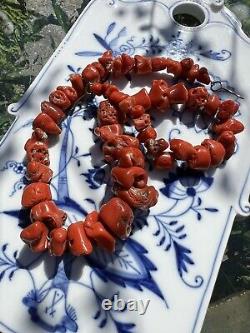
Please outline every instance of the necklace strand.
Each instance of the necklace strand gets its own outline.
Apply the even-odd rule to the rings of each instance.
[[[147,210],[158,202],[158,193],[154,187],[147,185],[148,174],[145,168],[146,159],[158,170],[170,170],[180,163],[185,163],[188,168],[195,170],[204,170],[217,167],[230,158],[234,152],[236,143],[235,135],[244,130],[244,125],[233,117],[240,105],[230,99],[222,101],[216,94],[210,94],[203,84],[189,89],[190,84],[197,82],[207,85],[211,82],[207,69],[196,64],[189,58],[178,61],[169,58],[159,57],[151,58],[137,55],[133,57],[125,54],[114,58],[111,51],[107,51],[97,61],[86,66],[81,74],[72,74],[70,78],[71,86],[59,86],[49,96],[49,101],[41,102],[41,111],[33,121],[33,133],[25,145],[27,164],[26,176],[30,183],[24,189],[22,197],[22,206],[30,211],[31,224],[21,231],[21,239],[35,252],[49,251],[51,255],[60,256],[68,249],[74,256],[89,255],[96,244],[109,252],[114,252],[116,238],[126,239],[131,232],[135,209]],[[103,142],[102,149],[105,161],[110,165],[114,196],[101,206],[99,212],[94,211],[87,215],[85,220],[72,223],[67,229],[63,226],[68,216],[63,210],[59,209],[53,200],[49,184],[54,173],[50,168],[48,135],[60,135],[62,122],[76,105],[88,94],[102,96],[106,99],[99,103],[97,114],[98,125],[93,131]],[[189,142],[179,139],[171,139],[169,143],[163,138],[157,138],[157,132],[152,126],[151,111],[165,113],[178,104],[183,105],[188,112],[199,113],[210,120],[211,138],[206,139],[199,145],[194,146]],[[144,75],[164,70],[180,82],[170,86],[164,79],[154,80],[149,92],[144,88],[131,96],[122,92],[114,85],[107,81],[111,78],[117,78],[124,76],[132,81],[132,75]],[[135,127],[136,136],[129,135],[123,131],[125,123]]]

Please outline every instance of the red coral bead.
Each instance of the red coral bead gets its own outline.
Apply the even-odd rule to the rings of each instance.
[[[202,87],[195,87],[197,88],[193,88],[189,89],[188,94],[188,99],[187,106],[189,109],[194,111],[200,108],[205,106],[207,104],[209,95],[206,88]]]
[[[51,255],[56,256],[62,256],[64,253],[66,249],[67,243],[67,231],[65,228],[61,227],[62,228],[56,228],[51,231],[49,235],[50,240],[49,243],[49,250]]]
[[[121,189],[116,190],[116,195],[127,203],[130,207],[137,208],[144,210],[146,210],[155,205],[156,205],[158,198],[158,193],[154,187],[152,186],[145,186],[144,188],[140,188],[132,187],[129,190]]]
[[[97,117],[98,121],[101,126],[106,125],[116,124],[120,122],[119,115],[119,111],[109,103],[110,102],[106,100],[101,102],[100,102],[97,113]]]
[[[157,133],[155,129],[152,127],[150,126],[148,127],[142,131],[137,135],[137,139],[138,139],[140,143],[144,143],[145,142],[149,139],[156,139],[157,135]]]
[[[134,68],[135,63],[135,59],[127,54],[123,53],[121,56],[122,60],[122,72],[123,74],[127,74],[133,70]]]
[[[154,161],[154,165],[156,169],[161,170],[168,170],[172,169],[175,165],[176,162],[175,161],[174,155],[171,153],[163,153],[161,154],[156,156]]]
[[[165,80],[153,80],[151,89],[149,93],[151,104],[152,107],[155,108],[160,111],[164,112],[168,111],[170,107],[170,103],[168,95],[168,86]]]
[[[75,256],[88,255],[93,251],[93,247],[85,231],[83,222],[79,220],[79,222],[72,223],[68,228],[67,238],[68,240],[68,246],[71,253],[71,254]]]
[[[192,144],[190,144],[190,143],[180,139],[174,139],[170,140],[170,148],[173,152],[176,159],[186,161],[191,158],[191,157],[195,152],[195,150]]]
[[[170,58],[167,58],[166,61],[167,72],[172,74],[177,78],[181,76],[182,72],[182,67],[180,62],[178,61],[176,61]]]
[[[215,116],[219,107],[221,103],[221,102],[220,98],[216,95],[213,94],[208,96],[207,102],[204,106],[204,113],[211,117]]]
[[[110,138],[104,143],[103,148],[104,157],[107,162],[110,162],[118,159],[121,150],[125,147],[130,147],[139,148],[139,143],[138,139],[127,135],[121,135],[117,136],[114,136]]]
[[[236,142],[236,138],[233,132],[229,131],[225,131],[220,134],[220,135],[217,139],[217,141],[221,143],[224,147],[225,151],[225,159],[228,160],[233,154],[235,150]]]
[[[77,91],[73,87],[67,86],[59,86],[58,85],[57,90],[62,91],[63,91],[70,101],[71,103],[71,105],[77,101],[78,97]]]
[[[199,70],[197,78],[198,81],[207,85],[211,82],[210,77],[208,71],[205,67],[201,67]]]
[[[52,200],[52,196],[49,185],[45,183],[40,182],[36,182],[31,184],[30,184],[25,187],[23,192],[22,197],[21,203],[24,208],[30,208],[40,202],[48,200]]]
[[[145,142],[145,147],[147,148],[147,152],[151,155],[154,156],[158,155],[158,154],[163,152],[164,150],[168,148],[169,144],[168,143],[165,139],[162,138],[157,140],[153,139],[150,139]]]
[[[53,104],[59,107],[64,111],[70,108],[72,104],[72,103],[64,91],[60,90],[54,90],[54,91],[50,93],[49,97],[49,101]]]
[[[147,172],[142,168],[140,167],[134,166],[126,168],[125,168],[117,166],[112,168],[111,173],[112,177],[114,181],[115,182],[121,186],[126,189],[128,189],[133,186],[136,187],[140,188],[144,188],[146,186],[148,178]]]
[[[216,167],[220,165],[224,160],[225,154],[225,149],[223,145],[219,142],[211,139],[206,139],[200,144],[203,146],[207,148],[210,152],[211,159],[211,163],[210,166],[212,167]]]
[[[206,170],[210,167],[211,163],[211,157],[209,149],[208,150],[205,146],[199,145],[198,145],[194,147],[195,151],[192,155],[190,159],[188,161],[188,166],[193,169],[198,170]]]
[[[60,125],[63,120],[64,120],[66,116],[62,109],[57,106],[52,104],[52,103],[45,101],[41,103],[41,111],[46,114],[50,117],[55,121],[57,125]]]
[[[24,242],[24,243],[28,244],[33,252],[43,252],[47,249],[48,243],[47,239],[48,231],[47,227],[41,222],[40,221],[36,221],[21,231],[20,237]]]
[[[40,221],[45,223],[50,229],[57,228],[62,226],[67,217],[66,213],[62,210],[59,209],[54,202],[55,201],[43,201],[32,207],[30,213],[30,217],[32,221]]]
[[[188,91],[184,84],[181,82],[174,85],[170,86],[167,92],[170,104],[184,104],[187,102],[188,98]]]
[[[134,60],[135,58],[135,64],[134,69],[137,74],[148,74],[152,72],[152,68],[151,59],[150,57],[141,56],[139,55],[135,55]]]
[[[199,66],[198,64],[194,64],[189,71],[187,76],[187,80],[191,82],[193,82],[198,78],[199,74]]]
[[[85,92],[85,86],[86,86],[85,82],[83,82],[82,76],[79,74],[71,74],[69,78],[69,79],[71,83],[73,88],[76,90],[78,97],[82,96]]]
[[[167,62],[166,58],[162,57],[153,57],[152,59],[151,57],[152,72],[156,72],[166,69],[167,63]]]
[[[98,70],[93,64],[90,64],[86,66],[82,72],[82,77],[85,82],[99,82],[101,78],[100,74]]]
[[[53,175],[53,171],[50,168],[43,164],[35,161],[31,161],[33,162],[28,162],[26,170],[26,177],[29,181],[34,182],[39,182],[48,183],[50,182]]]
[[[140,105],[136,105],[135,107],[134,105],[129,113],[129,116],[133,119],[138,118],[144,114],[145,112],[145,111],[144,107]]]
[[[144,168],[145,167],[145,163],[144,156],[140,149],[132,147],[122,147],[124,148],[120,149],[119,153],[116,154],[118,159],[118,166],[126,168],[129,167],[136,166]]]
[[[135,128],[137,131],[141,131],[148,127],[149,126],[151,126],[151,120],[150,115],[145,113],[146,114],[144,114],[138,118],[134,119],[133,118],[133,123],[135,127]]]
[[[110,124],[112,125],[107,125],[95,128],[94,133],[104,141],[106,141],[112,138],[120,135],[123,133],[123,129],[121,125],[119,124]]]
[[[109,251],[110,252],[114,252],[115,248],[115,238],[108,232],[100,221],[98,221],[99,217],[97,212],[95,211],[87,215],[83,225],[86,233],[90,240],[94,240],[96,242],[98,246],[103,248]]]
[[[217,124],[214,124],[212,128],[213,132],[219,135],[225,131],[230,131],[234,133],[235,134],[237,134],[243,131],[244,129],[244,125],[239,121],[235,119],[230,119],[225,122]]]
[[[60,128],[52,118],[45,113],[41,113],[34,119],[33,124],[33,129],[39,128],[41,129],[48,134],[54,135],[58,135],[61,133],[61,129]]]
[[[111,199],[100,208],[99,217],[102,222],[113,232],[113,234],[122,239],[126,239],[129,235],[131,231],[131,227],[134,217],[133,212],[127,203],[119,198],[115,197]]]
[[[232,100],[226,100],[222,102],[219,107],[218,112],[216,116],[217,119],[222,122],[227,120],[229,119],[237,112],[239,108],[239,104]]]

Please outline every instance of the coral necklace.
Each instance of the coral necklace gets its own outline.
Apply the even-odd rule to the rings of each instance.
[[[86,66],[81,75],[76,73],[70,76],[71,86],[59,86],[49,96],[49,101],[42,102],[41,111],[33,122],[33,133],[25,145],[27,161],[27,178],[31,183],[24,188],[22,199],[22,206],[30,211],[31,224],[21,231],[21,238],[35,252],[49,251],[52,255],[61,256],[67,249],[74,255],[90,255],[95,244],[109,251],[115,251],[115,238],[126,239],[130,234],[134,217],[133,209],[147,210],[157,203],[158,193],[154,187],[147,185],[148,175],[145,169],[145,157],[151,161],[156,169],[169,170],[176,166],[177,161],[182,161],[189,168],[196,170],[205,170],[219,166],[234,153],[236,142],[235,134],[240,133],[244,128],[242,123],[233,118],[240,105],[232,100],[222,101],[217,95],[209,94],[203,84],[189,89],[184,84],[197,81],[206,85],[211,82],[207,69],[196,64],[189,58],[178,61],[169,58],[159,57],[151,58],[137,55],[133,57],[125,54],[114,58],[111,51],[107,51],[95,62]],[[53,174],[49,166],[48,135],[59,135],[61,131],[60,125],[69,112],[87,93],[106,97],[100,104],[97,115],[98,125],[93,131],[103,142],[103,152],[105,161],[110,164],[114,197],[102,205],[99,212],[94,211],[87,215],[84,221],[79,221],[70,225],[66,230],[63,226],[68,215],[57,207],[53,200],[49,184]],[[149,111],[153,109],[159,112],[166,112],[175,104],[182,104],[190,112],[199,112],[212,120],[211,132],[213,138],[206,139],[199,145],[195,146],[183,140],[174,139],[169,142],[162,138],[157,139],[157,133],[152,125]],[[129,78],[131,74],[143,75],[164,70],[179,80],[178,84],[170,85],[164,80],[154,80],[150,91],[143,89],[131,96],[122,92],[114,85],[106,82],[111,75],[116,78],[124,75]],[[129,123],[133,125],[138,133],[136,137],[124,133],[123,125]]]

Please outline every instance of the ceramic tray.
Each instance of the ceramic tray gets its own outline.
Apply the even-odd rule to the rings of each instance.
[[[198,16],[204,22],[197,28],[186,28],[176,23],[172,17],[182,2],[141,0],[93,0],[84,11],[19,103],[10,106],[9,112],[16,115],[16,119],[1,143],[0,158],[1,163],[0,186],[1,190],[0,213],[0,326],[1,332],[36,333],[48,332],[167,333],[183,333],[200,331],[234,218],[236,213],[249,214],[250,208],[248,203],[249,185],[249,129],[250,121],[248,104],[250,87],[250,69],[248,65],[250,54],[249,41],[241,30],[239,23],[220,1],[211,4],[207,2],[189,2],[188,11]],[[207,173],[191,173],[179,168],[171,172],[150,173],[150,182],[160,191],[159,203],[146,214],[137,213],[133,236],[126,241],[118,244],[116,252],[112,255],[98,251],[86,258],[75,258],[67,254],[62,258],[53,258],[45,254],[37,255],[30,252],[19,239],[20,232],[27,223],[26,213],[20,206],[25,171],[23,146],[30,134],[32,120],[39,111],[40,104],[57,85],[66,84],[70,73],[80,72],[83,67],[94,60],[107,49],[111,49],[115,55],[125,52],[129,54],[165,55],[175,58],[191,57],[200,64],[208,68],[213,80],[221,80],[225,86],[233,88],[246,99],[240,99],[240,112],[236,115],[246,126],[245,131],[239,135],[236,153],[226,164]],[[63,133],[59,142],[51,147],[52,168],[55,172],[52,183],[53,197],[60,206],[68,212],[68,223],[82,219],[84,215],[98,207],[109,184],[109,171],[101,159],[100,142],[94,143],[91,130],[95,122],[97,101],[93,100],[84,105],[77,107],[73,115],[63,123]],[[196,144],[208,135],[202,119],[188,118],[185,113],[172,111],[161,119],[154,117],[160,138],[185,138]],[[132,299],[150,302],[145,315],[129,310],[128,306],[122,311],[104,311],[101,306],[103,299],[117,297],[127,302]],[[134,79],[131,86],[125,81],[119,84],[129,92],[137,91],[140,86],[149,85],[152,78]],[[224,93],[223,98],[232,97]]]

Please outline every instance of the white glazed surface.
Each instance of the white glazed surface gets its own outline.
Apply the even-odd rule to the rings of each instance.
[[[249,192],[249,121],[248,109],[250,85],[248,60],[250,55],[249,41],[240,29],[240,25],[228,10],[209,7],[209,3],[199,2],[206,12],[208,22],[203,27],[192,29],[175,24],[170,15],[176,1],[124,0],[93,0],[80,17],[20,102],[10,106],[10,112],[18,116],[1,143],[0,212],[0,325],[2,332],[34,333],[47,332],[160,333],[184,333],[200,331],[235,214],[249,214],[248,196]],[[174,170],[169,173],[150,172],[150,182],[160,191],[159,203],[151,209],[148,218],[139,212],[135,222],[136,230],[128,241],[118,244],[118,249],[113,256],[96,251],[90,258],[76,258],[66,255],[60,259],[51,258],[47,254],[37,255],[31,253],[18,238],[25,219],[20,215],[24,170],[24,144],[31,133],[31,121],[39,112],[40,104],[57,85],[66,84],[69,74],[77,72],[107,49],[112,49],[115,55],[124,52],[131,54],[159,54],[176,58],[191,57],[200,64],[207,67],[214,80],[219,79],[245,97],[240,103],[240,111],[237,116],[247,128],[238,137],[237,151],[229,161],[219,169],[195,175]],[[95,145],[91,130],[95,120],[95,103],[90,103],[86,106],[78,107],[74,115],[64,122],[60,140],[50,149],[51,167],[54,171],[53,186],[53,197],[68,213],[70,221],[82,219],[85,213],[99,207],[104,196],[109,176],[108,168],[102,162],[99,141]],[[159,137],[170,138],[184,138],[193,143],[201,142],[207,134],[194,119],[186,119],[186,113],[182,118],[173,111],[156,122]],[[116,293],[125,300],[134,299],[151,300],[146,314],[141,316],[136,312],[103,311],[100,307],[101,298],[110,298]],[[124,79],[120,84],[129,92],[138,90],[140,86],[149,86],[153,77],[134,79],[131,88]],[[223,98],[232,97],[224,94]]]

